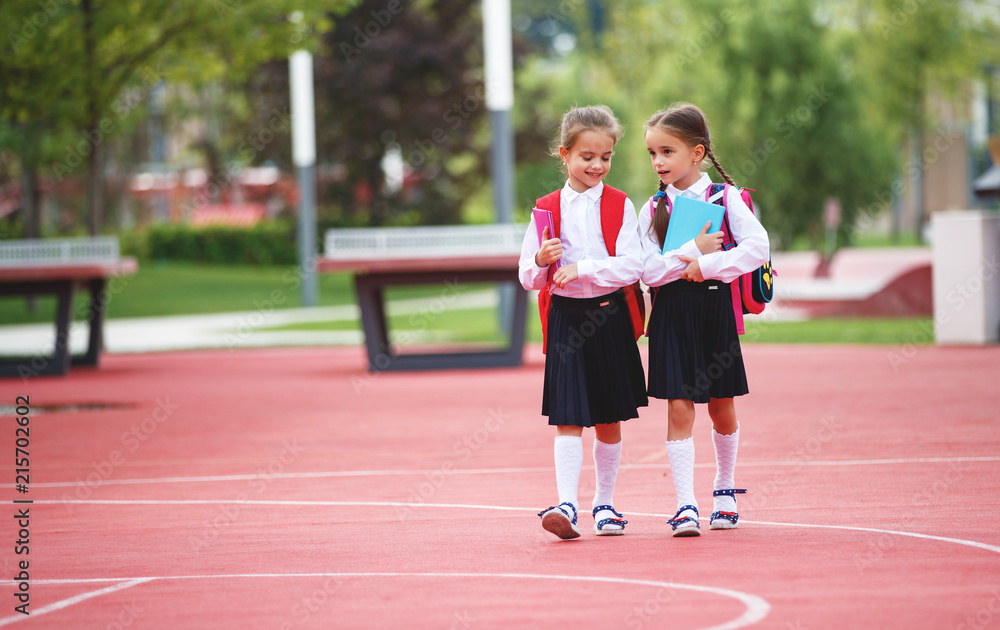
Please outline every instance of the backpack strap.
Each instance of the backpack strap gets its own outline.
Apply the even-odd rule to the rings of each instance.
[[[717,184],[713,182],[706,191],[706,202],[721,191],[721,196],[712,203],[723,206],[725,210],[721,229],[723,233],[723,245],[736,245],[734,241],[728,219],[728,205],[727,201],[730,185],[726,183]]]
[[[728,220],[728,209],[727,198],[731,185],[725,184],[712,184],[706,192],[706,201],[720,189],[723,193],[720,200],[714,202],[725,207],[722,227],[723,235],[723,246],[726,250],[726,243],[732,247],[736,246]],[[745,334],[743,311],[743,303],[740,285],[742,279],[738,278],[730,283],[735,321],[738,335]]]
[[[624,192],[605,184],[602,193],[600,208],[602,234],[608,254],[613,258],[616,254],[616,242],[622,227],[627,196]],[[645,329],[645,302],[640,285],[637,282],[623,288],[631,322],[636,341],[642,335]]]
[[[600,208],[602,234],[608,254],[613,257],[616,255],[616,242],[623,223],[623,214],[627,195],[622,191],[605,184],[602,193]]]

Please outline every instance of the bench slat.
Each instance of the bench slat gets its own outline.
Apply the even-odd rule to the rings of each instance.
[[[519,254],[523,237],[527,226],[515,224],[495,224],[489,225],[432,226],[376,228],[353,228],[328,230],[325,235],[325,258],[332,260],[373,260],[454,257],[486,255]]]
[[[25,239],[0,241],[0,268],[33,267],[55,265],[68,265],[102,263],[114,263],[120,259],[119,242],[115,236],[52,239]]]

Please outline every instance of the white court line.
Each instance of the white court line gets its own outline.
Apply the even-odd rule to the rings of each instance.
[[[259,578],[287,578],[343,577],[347,578],[376,577],[487,578],[553,580],[614,583],[702,592],[736,599],[746,606],[746,610],[737,618],[722,624],[704,628],[703,630],[734,630],[754,624],[767,616],[771,607],[767,601],[758,596],[730,589],[677,583],[601,576],[576,576],[509,573],[445,573],[364,572],[356,573],[249,574],[163,576],[136,578],[122,578],[130,581],[53,604],[33,613],[49,612],[57,606],[61,608],[94,596],[146,582],[168,580]],[[35,580],[34,584],[47,584],[86,583],[107,581],[111,578],[96,578],[76,580]],[[10,621],[21,621],[16,617],[10,617]],[[11,622],[0,619],[0,625]],[[15,583],[5,580],[0,584]]]
[[[74,596],[30,611],[30,619],[38,616],[57,611],[92,598],[152,581],[158,578],[146,577],[148,578],[120,578],[119,583],[94,591]],[[18,614],[0,619],[0,626],[7,625],[28,619],[29,615]],[[32,580],[33,585],[49,582],[45,580]],[[9,582],[15,585],[16,582]]]
[[[904,536],[960,544],[998,553],[1000,553],[1000,546],[992,545],[975,541],[937,536],[896,530],[884,530],[873,528],[831,525],[818,525],[787,523],[780,523],[761,521],[745,521],[751,523],[765,525],[787,526],[792,527],[820,527],[832,529],[851,530],[878,533],[885,533],[893,535]]]
[[[433,508],[448,509],[478,509],[504,511],[525,511],[536,513],[537,509],[533,508],[471,504],[449,504],[398,502],[330,501],[293,500],[189,499],[164,500],[154,499],[100,499],[86,500],[60,499],[42,500],[34,500],[34,505],[45,504],[141,505],[214,505],[229,504],[275,506],[340,506]],[[977,548],[1000,553],[1000,546],[974,541],[902,531],[852,526],[754,521],[741,519],[742,522],[762,525],[830,529],[879,533],[946,542]],[[669,518],[673,516],[668,514],[629,512],[630,515]],[[699,517],[703,521],[709,520],[708,517]]]
[[[230,481],[245,481],[263,479],[297,479],[343,477],[396,476],[444,474],[449,475],[540,473],[553,472],[553,467],[535,467],[528,468],[451,469],[447,471],[437,470],[374,470],[304,472],[292,473],[270,473],[266,471],[251,474],[127,479],[103,479],[95,482],[77,481],[38,483],[31,484],[33,488],[47,487],[51,488],[87,485],[130,485],[172,483],[192,483]],[[848,466],[967,462],[1000,462],[1000,456],[984,456],[980,457],[938,457],[899,459],[833,460],[812,461],[802,460],[758,461],[739,462],[740,467],[819,466]],[[665,462],[652,464],[622,464],[621,469],[659,469],[667,467]],[[696,463],[695,468],[716,467],[714,462]],[[584,470],[592,470],[594,466],[583,466]],[[8,488],[15,488],[11,483]]]

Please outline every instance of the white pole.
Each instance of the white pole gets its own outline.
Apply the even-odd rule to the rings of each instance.
[[[491,152],[491,168],[497,217],[497,223],[509,223],[513,220],[514,172],[513,136],[511,117],[513,98],[512,39],[510,0],[483,0],[483,19],[486,97],[487,106],[490,115],[493,137]]]
[[[289,63],[293,161],[296,167],[300,201],[297,228],[300,272],[302,277],[301,292],[303,306],[315,306],[317,299],[317,282],[315,270],[316,246],[315,207],[315,195],[316,183],[315,172],[316,152],[312,54],[300,49],[291,55]]]
[[[513,103],[512,37],[510,0],[482,0],[486,101],[490,117],[493,139],[491,149],[491,174],[497,223],[512,223],[515,191],[514,178],[514,140],[511,111]],[[501,284],[499,288],[500,307],[498,324],[501,331],[510,334],[513,326],[510,307],[514,302],[514,287],[507,284]]]
[[[483,18],[485,57],[485,69],[487,93],[486,97],[488,109],[496,111],[509,111],[513,105],[512,34],[510,0],[483,0]]]

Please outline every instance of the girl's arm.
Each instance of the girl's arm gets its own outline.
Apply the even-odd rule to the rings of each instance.
[[[615,243],[616,256],[607,256],[602,259],[585,259],[577,262],[577,273],[579,278],[584,278],[596,286],[615,288],[631,285],[639,280],[642,274],[642,251],[637,232],[637,222],[635,208],[630,199],[626,198],[623,211],[622,225]]]
[[[698,261],[702,275],[707,279],[716,279],[728,283],[764,264],[770,257],[768,234],[765,229],[742,200],[738,188],[730,186],[727,193],[726,205],[729,225],[734,239],[738,246],[727,251],[720,251],[701,256]]]
[[[526,290],[541,290],[547,282],[548,266],[540,267],[535,264],[535,255],[540,248],[533,216],[528,226],[522,245],[519,263],[519,278],[522,285]]]
[[[661,254],[661,247],[657,241],[655,232],[649,228],[653,220],[650,210],[650,202],[645,203],[639,213],[638,224],[638,234],[641,241],[643,270],[641,279],[648,286],[660,286],[680,279],[682,274],[689,264],[681,260],[679,256],[698,257],[701,253],[694,240],[689,241],[678,249]]]

